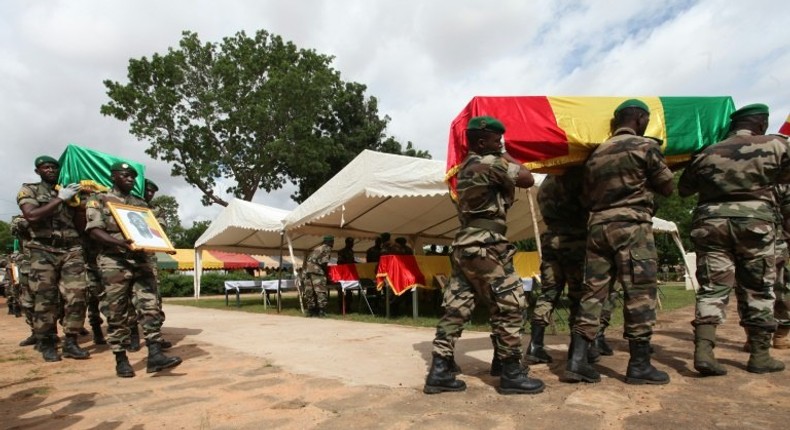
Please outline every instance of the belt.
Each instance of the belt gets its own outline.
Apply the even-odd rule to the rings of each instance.
[[[497,233],[501,235],[506,235],[507,231],[507,226],[499,223],[495,221],[487,219],[478,218],[476,219],[469,220],[466,224],[467,227],[474,227],[489,230],[493,232]]]
[[[52,237],[48,238],[33,238],[31,244],[37,243],[41,245],[53,248],[69,248],[82,245],[82,239],[78,237],[70,238],[65,238]]]

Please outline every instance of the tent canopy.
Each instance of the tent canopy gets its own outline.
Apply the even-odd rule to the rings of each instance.
[[[410,237],[417,247],[422,243],[450,244],[459,226],[456,209],[450,198],[447,185],[444,181],[445,171],[445,162],[365,150],[285,218],[285,228],[291,240],[297,241],[307,235],[317,236],[331,234],[343,237],[374,238],[383,232],[390,232],[393,237],[402,236]],[[530,202],[536,192],[537,186],[529,190],[518,190],[515,203],[508,216],[508,237],[512,240],[519,240],[535,236],[534,220],[541,224],[542,219],[539,213]],[[542,180],[544,175],[535,175],[538,185]],[[335,241],[336,248],[343,245]]]
[[[283,218],[287,215],[288,211],[238,199],[234,199],[218,215],[203,234],[195,242],[195,249],[211,249],[231,252],[252,253],[260,253],[265,250],[279,250],[281,245],[283,226]]]

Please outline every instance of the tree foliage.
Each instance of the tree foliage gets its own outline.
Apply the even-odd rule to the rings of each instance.
[[[178,214],[179,205],[177,201],[174,197],[167,195],[158,195],[150,201],[150,206],[156,209],[160,218],[164,220],[165,225],[162,226],[164,229],[167,235],[171,240],[183,232],[183,229],[180,218]]]
[[[170,239],[175,248],[193,248],[196,241],[207,229],[212,222],[208,220],[194,221],[192,227],[186,229],[182,228],[176,236]]]
[[[14,238],[10,231],[10,223],[0,220],[0,254],[9,253],[13,251]]]
[[[129,123],[131,135],[150,144],[145,153],[172,164],[171,175],[182,177],[201,191],[203,205],[228,203],[220,197],[224,192],[249,201],[260,188],[269,192],[291,182],[298,186],[298,192],[291,197],[300,203],[364,149],[429,157],[427,152],[414,149],[410,142],[405,151],[395,139],[384,134],[390,117],[379,117],[376,98],[365,96],[366,85],[342,81],[339,72],[330,67],[334,58],[301,48],[261,29],[252,38],[241,32],[218,43],[201,42],[195,32],[184,32],[178,48],[170,48],[165,55],[155,54],[150,58],[129,59],[127,84],[104,80],[110,101],[101,107],[101,113]],[[218,189],[220,183],[231,183],[225,190]]]
[[[692,252],[694,249],[689,236],[691,228],[693,211],[697,203],[696,194],[695,196],[683,199],[675,192],[669,197],[665,198],[661,196],[657,197],[657,202],[658,208],[656,216],[663,219],[674,222],[678,228],[683,246],[687,252]],[[680,253],[671,237],[667,235],[655,234],[655,240],[660,260],[659,264],[677,264],[682,262]],[[677,183],[682,172],[676,172],[674,176],[675,190],[677,190]]]

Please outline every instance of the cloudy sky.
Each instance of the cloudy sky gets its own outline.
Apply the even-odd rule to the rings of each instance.
[[[344,80],[364,83],[379,102],[380,114],[392,117],[387,133],[431,152],[434,159],[445,160],[449,123],[474,95],[587,95],[732,96],[738,106],[759,101],[772,107],[771,131],[776,131],[790,111],[790,28],[783,17],[789,12],[783,0],[560,1],[384,0],[252,0],[248,1],[154,0],[5,0],[0,5],[0,171],[7,190],[0,197],[0,219],[7,220],[18,211],[14,196],[22,182],[38,182],[31,163],[43,153],[58,157],[70,142],[142,162],[163,193],[177,197],[184,223],[213,218],[220,207],[202,208],[199,193],[180,178],[169,177],[169,166],[145,155],[146,144],[129,136],[127,124],[99,114],[99,107],[108,100],[102,80],[125,81],[127,60],[164,52],[178,43],[184,30],[197,32],[202,41],[216,41],[244,29],[249,35],[262,28],[302,47],[335,56],[334,68],[340,71]],[[289,210],[295,207],[287,190],[269,195],[259,192],[254,201]]]

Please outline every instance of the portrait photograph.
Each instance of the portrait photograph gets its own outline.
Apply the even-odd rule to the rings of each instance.
[[[132,248],[136,250],[169,252],[174,250],[172,245],[163,229],[156,219],[152,211],[148,208],[122,204],[118,203],[108,202],[108,206],[114,218],[123,232],[125,238],[133,241]]]

